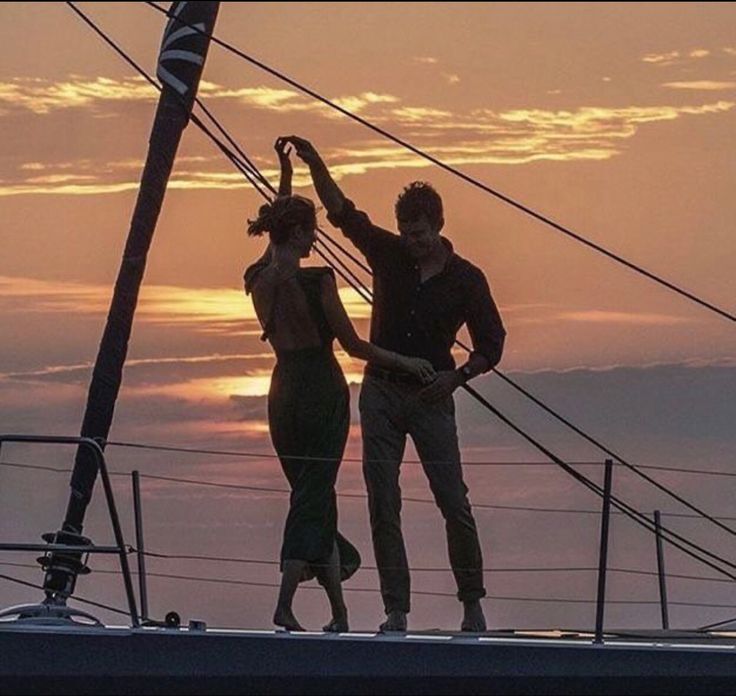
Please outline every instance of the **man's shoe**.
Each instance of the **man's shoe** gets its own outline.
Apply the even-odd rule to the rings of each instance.
[[[392,610],[387,615],[387,620],[380,625],[379,632],[383,633],[392,632],[406,632],[407,628],[407,613],[399,610]]]
[[[485,632],[487,628],[486,620],[479,600],[463,602],[464,612],[461,628],[462,632],[473,632],[478,633]]]

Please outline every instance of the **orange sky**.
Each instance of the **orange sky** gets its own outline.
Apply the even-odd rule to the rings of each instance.
[[[588,237],[733,312],[736,256],[734,177],[736,165],[736,8],[733,3],[222,3],[217,34],[344,106]],[[0,4],[0,125],[4,147],[0,163],[0,327],[0,391],[4,393],[6,430],[74,432],[78,427],[86,385],[127,231],[157,96],[61,3]],[[510,209],[213,46],[200,94],[273,182],[277,174],[271,143],[280,134],[297,133],[315,142],[347,194],[382,224],[391,227],[393,203],[403,184],[418,178],[431,180],[444,197],[448,236],[459,251],[486,271],[510,334],[502,367],[519,373],[676,365],[732,369],[736,343],[734,327]],[[246,240],[243,224],[256,210],[260,199],[193,126],[185,134],[151,251],[115,428],[120,437],[248,446],[270,451],[262,414],[250,402],[266,393],[272,362],[241,286],[242,268],[262,250],[263,240]],[[162,17],[142,3],[79,3],[152,73],[160,40]],[[630,441],[631,451],[666,460],[693,454],[669,433]],[[503,458],[530,457],[529,449],[504,439],[490,444],[469,425],[466,452]],[[732,461],[721,430],[709,435],[716,413],[705,410],[701,426],[714,462]],[[596,422],[616,441],[627,438],[623,399],[620,412]],[[350,312],[365,335],[367,308],[347,289],[342,291]],[[305,169],[296,167],[299,193],[313,195]],[[360,381],[360,365],[342,358],[352,381]],[[708,394],[686,380],[682,393]],[[586,399],[567,396],[572,413]]]
[[[734,294],[733,265],[736,242],[728,232],[734,215],[732,134],[736,112],[736,48],[731,31],[731,4],[471,4],[223,3],[218,29],[221,35],[356,112],[593,239],[727,308]],[[393,200],[401,185],[414,178],[429,178],[446,198],[447,236],[487,272],[511,333],[505,364],[515,369],[726,357],[734,351],[732,333],[723,323],[467,186],[215,47],[206,68],[202,95],[273,181],[275,173],[270,143],[281,133],[298,132],[318,144],[346,191],[382,223],[390,226]],[[0,169],[0,194],[7,251],[0,262],[0,275],[53,281],[108,284],[115,274],[145,150],[155,95],[61,4],[5,4],[0,106],[7,145]],[[243,222],[259,203],[247,184],[193,127],[186,134],[150,258],[146,284],[192,288],[238,288],[241,268],[262,243],[244,239]],[[81,4],[150,69],[154,62],[160,18],[141,4]],[[296,183],[307,186],[309,180],[298,170]]]

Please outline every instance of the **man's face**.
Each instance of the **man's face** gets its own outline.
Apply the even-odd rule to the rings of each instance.
[[[436,228],[432,225],[423,213],[420,217],[414,220],[398,220],[398,227],[401,239],[410,257],[417,261],[427,257],[433,252],[440,239],[440,229]]]

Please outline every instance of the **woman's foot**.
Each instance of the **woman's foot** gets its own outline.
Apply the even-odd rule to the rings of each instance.
[[[333,613],[333,618],[328,624],[323,627],[323,631],[328,632],[345,633],[349,631],[347,611],[345,610],[338,613]]]
[[[289,631],[301,632],[306,631],[298,622],[290,608],[277,607],[273,617],[273,623]]]

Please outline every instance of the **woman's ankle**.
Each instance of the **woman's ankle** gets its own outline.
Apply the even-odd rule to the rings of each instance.
[[[331,606],[333,619],[339,620],[346,619],[348,614],[347,606],[343,603],[339,604],[334,604]]]

